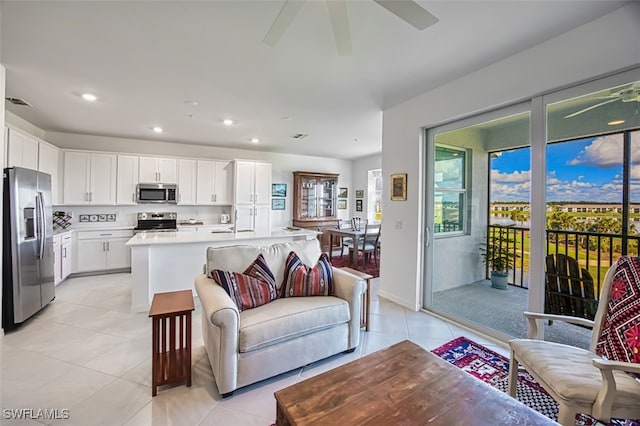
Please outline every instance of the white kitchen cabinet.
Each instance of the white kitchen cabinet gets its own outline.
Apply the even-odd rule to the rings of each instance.
[[[7,133],[8,142],[7,143],[7,167],[22,167],[34,170],[38,170],[38,155],[39,141],[32,136],[12,128],[8,128]]]
[[[53,235],[53,246],[54,268],[54,284],[55,286],[59,285],[62,281],[62,254],[61,235]]]
[[[178,204],[185,205],[195,205],[197,197],[196,192],[197,185],[196,160],[179,159],[178,164]]]
[[[197,193],[196,200],[198,205],[228,205],[232,204],[233,162],[215,161],[206,161],[198,160],[197,165]]]
[[[247,161],[236,161],[235,166],[235,204],[269,204],[271,197],[271,181],[272,167],[270,163],[255,162]]]
[[[52,204],[57,205],[61,204],[59,190],[59,160],[60,150],[56,147],[43,141],[39,141],[38,150],[38,170],[51,175]]]
[[[139,168],[139,182],[144,183],[177,183],[177,160],[168,158],[156,157],[140,157]]]
[[[237,218],[238,229],[252,229],[257,231],[270,230],[271,179],[271,173],[272,167],[270,163],[255,162],[247,161],[235,161],[235,207]]]
[[[71,272],[72,254],[72,232],[64,232],[66,233],[58,234],[53,236],[54,262],[54,285],[58,285],[68,277]]]
[[[138,183],[139,165],[139,156],[121,155],[117,155],[117,162],[116,195],[116,200],[117,204],[126,205],[136,204],[136,187]]]
[[[239,231],[249,230],[256,231],[270,230],[270,205],[236,205],[236,226]]]
[[[116,203],[116,190],[117,156],[113,154],[107,154],[77,151],[65,151],[64,156],[64,204],[71,205],[83,205],[87,204],[100,205],[112,205]]]
[[[72,268],[72,261],[73,255],[72,246],[72,235],[70,232],[62,235],[61,248],[61,280],[65,279],[70,275]]]
[[[80,272],[129,268],[131,265],[130,249],[125,244],[133,235],[131,230],[120,230],[104,231],[79,231],[77,239],[78,254],[77,257],[77,271]]]

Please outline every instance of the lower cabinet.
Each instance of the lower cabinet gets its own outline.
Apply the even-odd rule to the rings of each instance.
[[[61,249],[61,280],[66,279],[70,275],[72,268],[72,233],[62,234]]]
[[[71,272],[72,258],[72,236],[71,232],[62,234],[54,235],[53,239],[54,259],[54,284],[57,285],[67,278]]]
[[[61,236],[57,235],[54,235],[53,240],[53,245],[54,267],[54,284],[56,286],[62,282],[61,272],[62,272],[61,240]]]
[[[77,260],[77,271],[82,272],[106,270],[129,268],[131,265],[130,249],[124,244],[131,238],[133,234],[131,230],[116,230],[112,231],[78,231],[77,244],[78,251]]]

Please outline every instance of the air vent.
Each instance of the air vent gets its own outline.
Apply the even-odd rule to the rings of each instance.
[[[32,106],[24,100],[24,99],[12,97],[6,97],[5,100],[10,102],[15,105],[24,106]]]
[[[291,138],[298,140],[301,140],[309,136],[310,135],[306,134],[299,133],[291,136]]]

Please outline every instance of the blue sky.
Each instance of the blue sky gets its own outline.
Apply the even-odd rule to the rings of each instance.
[[[562,201],[621,202],[622,164],[622,136],[618,134],[604,137],[590,138],[569,142],[549,144],[547,148],[547,201]],[[530,184],[530,148],[502,152],[501,156],[491,160],[491,201],[528,201]],[[633,180],[631,201],[640,202],[640,138],[637,131],[632,139],[632,174]]]

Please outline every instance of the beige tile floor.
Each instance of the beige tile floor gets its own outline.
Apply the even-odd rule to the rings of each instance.
[[[151,322],[146,313],[130,313],[130,275],[126,273],[68,279],[56,288],[56,300],[16,331],[0,337],[0,424],[5,425],[220,425],[267,426],[274,422],[276,407],[273,392],[408,338],[428,350],[435,348],[460,335],[465,335],[503,354],[508,354],[504,347],[479,335],[421,312],[413,312],[377,296],[377,280],[373,281],[371,332],[362,332],[360,346],[352,354],[341,354],[238,390],[233,397],[223,400],[218,393],[204,349],[201,333],[199,306],[194,313],[193,329],[193,385],[188,388],[183,385],[161,387],[156,397],[151,398]],[[37,409],[68,409],[69,419],[11,419],[6,409],[33,408],[32,417],[37,417]]]

